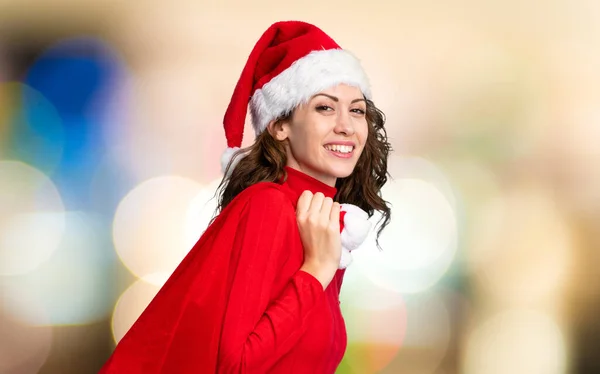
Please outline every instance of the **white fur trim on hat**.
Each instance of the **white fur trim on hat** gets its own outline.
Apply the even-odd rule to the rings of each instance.
[[[288,68],[265,84],[252,95],[250,105],[253,126],[257,136],[264,131],[270,121],[274,120],[291,111],[300,104],[308,101],[314,94],[343,83],[360,88],[367,99],[371,99],[371,93],[368,79],[358,59],[348,51],[340,49],[330,49],[326,50],[314,51],[296,61]]]
[[[223,173],[225,173],[227,167],[234,154],[241,149],[238,147],[230,147],[226,148],[221,157],[221,168]],[[229,170],[230,174],[235,167],[235,166],[242,156],[241,154],[234,159],[234,161]]]

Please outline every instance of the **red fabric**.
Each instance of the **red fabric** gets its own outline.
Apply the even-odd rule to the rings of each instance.
[[[288,68],[297,60],[316,50],[340,49],[339,45],[323,31],[314,25],[299,21],[282,21],[273,24],[264,32],[255,45],[249,56],[234,90],[231,100],[224,116],[223,123],[227,140],[228,147],[240,147],[242,143],[244,126],[249,101],[255,91],[259,89],[273,78]]]
[[[347,343],[345,326],[339,306],[339,293],[345,271],[339,270],[325,291],[318,280],[308,273],[299,270],[303,261],[303,251],[295,217],[295,206],[300,193],[306,189],[333,197],[336,190],[296,170],[288,168],[288,180],[282,184],[262,182],[250,187],[236,197],[209,227],[119,344],[99,373],[106,374],[205,373],[334,373],[343,356]]]

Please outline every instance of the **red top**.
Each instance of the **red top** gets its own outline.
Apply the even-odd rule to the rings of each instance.
[[[333,197],[337,190],[292,168],[287,168],[288,180],[281,184],[263,182],[249,187],[237,196],[216,218],[118,345],[100,373],[136,374],[169,373],[334,373],[343,356],[347,343],[345,326],[339,306],[339,293],[345,271],[339,270],[324,292],[319,281],[308,273],[299,270],[303,262],[303,250],[296,221],[295,208],[299,195],[306,189]]]

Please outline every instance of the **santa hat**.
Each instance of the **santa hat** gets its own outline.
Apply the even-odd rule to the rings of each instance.
[[[222,170],[225,170],[234,153],[241,147],[245,120],[249,105],[256,137],[265,130],[269,122],[289,113],[298,105],[309,100],[314,94],[342,83],[360,88],[366,99],[372,99],[367,77],[357,58],[347,51],[342,49],[334,40],[316,26],[301,21],[286,21],[273,24],[265,31],[252,50],[235,88],[223,121],[228,146],[221,159]]]

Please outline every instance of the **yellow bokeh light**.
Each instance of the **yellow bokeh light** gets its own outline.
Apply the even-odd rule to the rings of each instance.
[[[0,161],[0,228],[0,275],[11,275],[22,274],[32,271],[47,260],[56,249],[63,237],[65,226],[65,213],[62,199],[56,187],[49,178],[40,171],[29,165],[18,161]]]
[[[201,189],[200,193],[192,200],[187,213],[186,224],[186,234],[187,246],[191,248],[198,240],[208,226],[215,213],[217,205],[217,197],[215,194],[218,186],[221,181],[220,179],[213,181]]]
[[[113,222],[113,238],[116,252],[125,266],[134,274],[140,278],[150,274],[163,273],[169,274],[173,271],[190,249],[186,222],[188,210],[191,203],[201,190],[202,186],[192,180],[176,176],[167,176],[150,179],[140,184],[127,194],[118,205]]]
[[[125,290],[116,303],[112,318],[112,330],[114,341],[118,343],[145,309],[157,293],[161,287],[148,282],[143,279],[139,279]],[[158,277],[159,278],[152,281],[164,281],[164,277]]]
[[[502,312],[483,323],[469,335],[465,353],[464,374],[503,374],[507,373],[518,374],[561,374],[565,372],[567,351],[562,333],[554,320],[549,316],[537,311],[515,309]]]
[[[544,303],[551,306],[560,294],[559,290],[566,286],[570,267],[573,243],[570,231],[549,191],[530,186],[513,191],[505,196],[494,199],[481,207],[479,218],[474,224],[472,244],[469,248],[470,254],[470,266],[481,290],[482,297],[496,302],[525,304]]]

